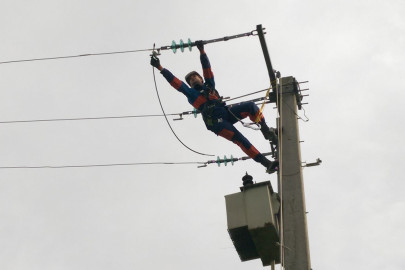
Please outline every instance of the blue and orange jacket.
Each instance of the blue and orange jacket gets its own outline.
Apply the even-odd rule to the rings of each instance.
[[[214,75],[211,69],[211,66],[207,55],[205,52],[201,52],[200,57],[201,64],[203,69],[203,75],[205,82],[203,86],[197,86],[194,88],[189,87],[187,84],[176,77],[168,70],[164,68],[161,70],[161,74],[163,75],[173,88],[184,94],[187,98],[189,103],[196,109],[202,111],[205,105],[210,103],[213,101],[221,99],[218,94],[215,90],[215,86]]]

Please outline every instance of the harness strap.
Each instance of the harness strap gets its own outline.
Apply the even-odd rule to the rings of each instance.
[[[267,91],[264,99],[258,114],[256,118],[255,123],[258,123],[260,121],[260,117],[264,108],[266,100],[268,100],[269,95],[270,91],[272,88],[271,86]]]
[[[215,101],[211,101],[206,102],[209,104],[205,104],[204,107],[201,112],[203,119],[207,126],[212,126],[215,124],[222,122],[222,118],[218,118],[218,119],[213,117],[213,113],[214,109],[220,106],[224,106],[225,104],[221,101],[223,100],[213,100]]]
[[[260,130],[261,128],[260,124],[256,122],[254,123],[245,123],[240,119],[233,113],[232,112],[229,108],[228,106],[227,108],[228,112],[234,117],[245,127],[250,128],[254,130]],[[253,126],[255,125],[256,127]]]

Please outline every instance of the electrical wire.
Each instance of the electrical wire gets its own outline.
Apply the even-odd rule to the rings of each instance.
[[[41,119],[16,120],[0,121],[0,124],[10,124],[23,123],[46,122],[71,121],[90,120],[102,120],[115,119],[136,118],[159,117],[163,117],[163,114],[148,114],[146,115],[134,115],[112,116],[88,117],[67,118]],[[256,91],[246,94],[232,98],[226,100],[227,102],[241,98],[267,91],[269,89],[264,89],[262,90]],[[167,116],[178,116],[194,114],[193,110],[180,113],[171,113],[165,115]],[[257,99],[245,100],[246,101],[251,101],[256,103],[257,102],[265,100],[265,98],[255,98]],[[308,119],[306,120],[297,115],[298,118],[303,121],[306,122],[309,120],[305,113],[305,108],[304,111],[304,116]],[[229,104],[230,106],[239,104],[241,103],[235,103],[233,104]],[[298,83],[306,83],[307,81]],[[258,102],[256,105],[260,105]]]
[[[111,52],[93,53],[82,54],[78,55],[64,56],[51,57],[39,58],[24,59],[16,60],[4,61],[0,62],[0,64],[5,64],[26,62],[61,59],[74,58],[92,56],[108,55],[117,54],[131,53],[149,51],[154,51],[155,48],[151,49],[140,49],[136,50],[116,51]],[[215,43],[215,42],[226,41],[233,39],[244,37],[253,36],[257,35],[255,30],[249,32],[230,36],[225,36],[225,37],[208,40],[203,40],[204,44]],[[167,50],[171,49],[175,53],[177,49],[184,50],[184,44],[175,45],[177,44],[173,44],[169,46],[163,46],[157,49],[158,51],[163,50]],[[191,47],[196,46],[196,42],[192,43],[189,39],[189,43],[185,46],[188,46],[191,52]]]
[[[304,122],[308,122],[309,120],[309,119],[306,114],[306,112],[304,106],[301,105],[302,110],[303,108],[303,113],[306,119],[306,120],[304,119],[296,113],[295,113],[294,109],[293,111],[296,115],[298,118],[299,119],[303,121]],[[302,93],[300,88],[300,84],[298,83],[297,85],[299,93],[301,94]]]
[[[49,122],[66,121],[70,121],[91,120],[98,120],[115,119],[136,118],[157,117],[162,117],[165,115],[154,114],[150,114],[152,115],[137,115],[119,116],[115,116],[95,117],[91,117],[71,118],[65,118],[45,119],[21,120],[0,121],[0,124],[6,124],[23,123],[44,122]],[[166,114],[172,116],[176,115],[180,115],[178,114]]]
[[[306,120],[299,116],[297,117],[304,122],[308,122],[309,120],[309,119],[306,114],[306,112],[303,106],[302,105],[303,112],[305,113],[303,113],[306,118]]]
[[[70,121],[93,120],[105,120],[114,119],[137,118],[159,117],[163,117],[166,116],[163,114],[148,114],[144,115],[134,115],[112,116],[89,117],[66,118],[61,118],[39,119],[18,120],[0,121],[0,124],[11,124],[24,123],[47,122]],[[175,116],[190,115],[195,113],[192,111],[185,111],[187,112],[177,113],[169,113],[165,115],[167,116]],[[258,99],[246,100],[254,102],[263,100],[263,98]],[[252,93],[244,95],[245,96],[251,95],[253,94],[263,92],[261,91],[257,91]],[[235,97],[237,98],[228,99],[227,101],[236,99],[241,97]],[[231,105],[236,105],[241,103],[236,103],[234,104],[228,104]],[[263,91],[267,91],[267,88],[266,90]]]
[[[269,90],[268,89],[268,88],[264,89],[253,92],[243,95],[237,97],[231,98],[226,101],[230,102],[229,101],[245,97],[259,93],[265,92]],[[298,86],[299,84],[308,83],[308,81],[301,81],[303,82],[298,82]],[[273,88],[271,87],[269,88],[271,89]]]
[[[199,168],[206,167],[210,164],[216,164],[219,166],[224,163],[227,167],[227,163],[231,163],[233,167],[233,163],[239,161],[243,161],[251,159],[251,157],[247,156],[236,158],[232,156],[228,159],[226,156],[222,159],[218,156],[216,160],[209,160],[205,162],[187,161],[189,162],[149,162],[127,163],[116,163],[98,164],[76,165],[62,165],[54,166],[50,165],[32,166],[0,166],[0,169],[53,169],[76,168],[82,168],[103,167],[126,166],[149,165],[201,165],[197,167]],[[263,153],[264,157],[265,156],[271,155],[270,151],[269,153]]]
[[[177,135],[170,124],[170,123],[164,110],[160,97],[158,90],[157,85],[155,74],[154,67],[152,67],[154,83],[156,92],[158,99],[162,112],[163,113],[167,123],[172,132],[179,142],[185,147],[191,151],[200,155],[209,156],[214,156],[216,155],[202,153],[192,149],[182,142],[182,141]]]
[[[232,98],[228,99],[227,102],[229,102],[229,101],[241,98],[255,94],[267,91],[269,89],[264,89],[262,90],[261,90],[253,92],[247,94]]]
[[[290,109],[292,113],[294,113],[297,118],[298,119],[303,121],[304,122],[308,122],[309,120],[309,119],[306,115],[306,113],[304,108],[302,105],[303,112],[304,110],[304,115],[306,119],[304,119],[295,112],[293,108],[291,108],[288,104],[284,103],[284,105],[285,105]]]
[[[77,168],[84,168],[103,167],[107,167],[128,166],[153,165],[196,165],[205,164],[205,162],[142,162],[140,163],[119,163],[103,164],[99,164],[77,165],[65,165],[53,166],[49,165],[39,166],[0,166],[0,169],[56,169]]]
[[[58,60],[62,59],[75,58],[93,56],[109,55],[118,54],[134,53],[139,52],[152,51],[152,49],[141,49],[139,50],[116,51],[112,52],[92,53],[76,55],[64,56],[50,57],[38,58],[24,59],[16,60],[4,61],[0,62],[0,64],[8,64],[13,63],[30,62],[36,61],[53,60]]]

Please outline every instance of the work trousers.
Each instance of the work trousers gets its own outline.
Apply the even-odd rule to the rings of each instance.
[[[222,137],[234,143],[239,146],[244,153],[257,162],[262,163],[265,158],[249,141],[245,136],[234,127],[234,124],[240,120],[249,117],[252,122],[255,122],[260,110],[256,104],[252,102],[243,102],[243,103],[231,106],[218,106],[212,111],[211,118],[212,122],[208,125],[206,120],[206,125],[209,130],[213,132],[217,135]],[[259,119],[260,119],[259,123],[265,120],[261,114]]]

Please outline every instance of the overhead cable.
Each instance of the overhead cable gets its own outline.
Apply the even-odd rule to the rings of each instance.
[[[136,118],[157,117],[161,117],[165,115],[157,114],[151,114],[149,115],[136,115],[118,116],[114,116],[94,117],[89,117],[69,118],[65,118],[45,119],[20,120],[0,121],[0,124],[6,124],[21,123],[42,122],[47,122],[66,121],[70,121],[91,120],[96,120],[115,119]],[[178,114],[166,114],[172,116],[176,115],[180,115]]]
[[[29,166],[0,166],[0,169],[59,169],[80,168],[108,167],[127,166],[155,165],[199,165],[198,168],[206,167],[211,164],[217,164],[219,168],[221,164],[227,165],[229,162],[233,166],[235,162],[240,161],[244,161],[252,158],[246,156],[235,158],[231,155],[228,159],[225,155],[223,159],[218,156],[216,160],[209,160],[205,162],[198,162],[194,161],[184,162],[148,162],[118,163],[96,164],[74,165],[51,165]],[[264,156],[270,155],[272,153],[263,153]]]
[[[13,63],[30,62],[36,61],[53,60],[62,59],[75,58],[93,56],[109,55],[118,54],[134,53],[139,52],[150,51],[153,49],[141,49],[139,50],[133,50],[119,51],[109,52],[95,53],[91,53],[76,55],[64,56],[50,57],[38,58],[24,59],[16,60],[4,61],[0,62],[0,64],[8,64]]]
[[[165,112],[162,104],[157,86],[155,74],[154,68],[152,67],[154,83],[157,96],[162,112],[164,115],[166,121],[170,129],[178,141],[185,147],[191,151],[200,155],[209,156],[214,156],[216,155],[202,153],[195,150],[186,145],[177,135],[170,124],[170,123]]]
[[[46,122],[72,121],[95,120],[123,119],[130,118],[137,118],[160,117],[164,117],[164,114],[147,114],[143,115],[133,115],[111,116],[89,117],[63,118],[38,119],[16,120],[0,121],[0,124],[13,124],[23,123]],[[191,115],[195,115],[199,113],[198,111],[187,111],[179,113],[166,113],[166,116],[178,116]],[[241,98],[267,91],[267,88],[262,90],[256,91],[236,97],[232,98],[226,100],[227,102]],[[263,98],[257,98],[244,101],[261,102],[266,99],[262,97]],[[228,104],[231,105],[236,105],[241,103]],[[307,83],[305,82],[299,82],[302,83]],[[182,120],[180,119],[174,119],[177,120]]]
[[[8,64],[12,63],[31,62],[36,61],[53,60],[62,59],[75,58],[93,56],[109,55],[118,54],[132,53],[150,51],[154,51],[155,48],[151,49],[140,49],[136,50],[116,51],[109,52],[93,53],[89,53],[76,55],[64,56],[51,57],[37,58],[25,59],[5,61],[0,62],[0,64]],[[191,47],[196,46],[196,43],[188,39],[188,43],[184,44],[182,40],[178,46],[173,40],[171,45],[167,46],[163,46],[158,49],[158,51],[163,50],[167,50],[171,49],[175,54],[177,49],[181,49],[183,52],[185,47],[188,47],[191,52]],[[256,30],[254,30],[249,32],[236,35],[228,36],[223,37],[209,40],[204,40],[203,43],[205,44],[223,41],[227,41],[232,39],[257,35]]]
[[[50,165],[38,166],[0,166],[0,169],[54,169],[75,168],[83,168],[102,167],[106,167],[127,166],[148,165],[191,165],[205,164],[205,162],[142,162],[140,163],[119,163],[103,164],[99,164],[77,165],[59,165],[54,166]]]

